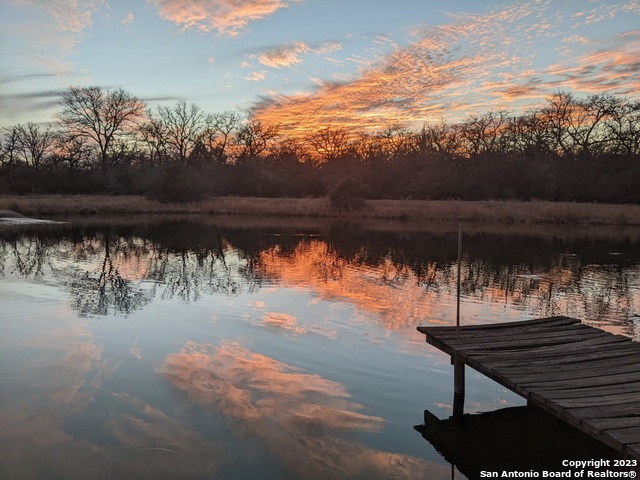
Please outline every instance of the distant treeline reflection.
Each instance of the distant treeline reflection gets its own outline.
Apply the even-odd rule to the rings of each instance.
[[[335,291],[366,288],[347,284],[365,270],[369,282],[384,296],[392,297],[398,290],[411,289],[423,296],[452,295],[456,287],[456,233],[396,232],[366,230],[353,225],[336,225],[303,231],[284,228],[229,228],[191,221],[166,221],[161,223],[118,226],[111,225],[80,227],[61,226],[4,231],[0,244],[0,272],[35,278],[54,276],[64,286],[74,309],[81,315],[129,314],[141,309],[155,298],[174,299],[184,302],[196,302],[204,295],[232,295],[256,291],[264,285],[284,280],[309,284],[313,289],[330,283]],[[587,317],[594,320],[606,316],[630,334],[634,334],[633,316],[640,312],[640,250],[634,241],[579,240],[523,235],[508,236],[480,233],[465,235],[462,269],[462,294],[483,301],[531,308],[540,316],[562,314]],[[399,328],[402,321],[385,319],[388,328]]]

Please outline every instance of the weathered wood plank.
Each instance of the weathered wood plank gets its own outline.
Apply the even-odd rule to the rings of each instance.
[[[562,348],[553,351],[543,350],[536,352],[530,352],[525,355],[521,352],[514,354],[509,352],[495,353],[496,352],[483,354],[476,351],[471,354],[464,351],[455,352],[463,358],[467,358],[472,355],[476,360],[495,368],[510,366],[514,366],[514,361],[520,361],[525,362],[531,365],[535,364],[544,365],[558,365],[588,362],[593,360],[612,359],[620,356],[633,355],[638,355],[638,346],[632,342],[626,342],[614,343],[608,342],[600,345],[586,345],[582,350],[569,347],[566,348],[563,355]]]
[[[560,399],[548,399],[546,396],[547,403],[557,405],[563,408],[575,408],[593,406],[601,406],[627,404],[632,404],[638,401],[639,395],[636,391],[635,393],[619,394],[604,396],[589,397]]]
[[[584,421],[589,421],[593,419],[608,419],[626,417],[636,417],[640,411],[640,399],[630,403],[612,406],[597,406],[574,408],[570,408],[565,410],[567,414],[569,414]]]
[[[451,326],[421,326],[417,327],[418,331],[425,333],[430,330],[443,332],[452,331],[459,329],[467,331],[479,330],[484,331],[488,331],[513,328],[514,327],[522,327],[540,325],[548,325],[568,323],[577,324],[581,324],[580,320],[564,316],[556,316],[546,318],[523,321],[504,322],[493,324],[471,325],[461,327]]]
[[[615,430],[607,430],[605,433],[618,441],[623,444],[634,444],[640,442],[640,427],[636,427],[632,428],[628,428]]]
[[[624,453],[640,460],[640,344],[627,337],[616,335],[588,326],[568,317],[552,317],[530,321],[502,324],[455,327],[419,327],[418,331],[425,334],[428,343],[518,393],[552,414]]]
[[[568,390],[572,389],[585,390],[597,390],[597,387],[606,386],[610,388],[622,384],[629,385],[633,384],[640,396],[640,384],[636,383],[640,381],[640,370],[633,372],[617,374],[612,374],[596,377],[583,378],[571,380],[548,381],[544,382],[526,383],[518,383],[522,388],[533,389],[540,391],[549,391],[549,394],[555,390]]]
[[[610,374],[614,374],[638,372],[640,363],[640,355],[637,355],[599,361],[589,362],[588,369],[579,364],[563,364],[561,367],[556,365],[544,367],[516,367],[512,369],[502,369],[501,371],[504,375],[508,375],[514,382],[523,384],[556,380],[567,380],[585,378],[600,378],[604,369]]]
[[[636,427],[638,424],[638,419],[634,417],[622,417],[620,418],[595,419],[591,419],[589,422],[593,428],[601,430],[605,430],[620,429],[630,427]]]
[[[543,334],[551,334],[557,332],[585,331],[593,328],[573,321],[568,321],[556,324],[547,324],[530,326],[525,324],[511,327],[486,331],[480,329],[466,330],[470,327],[418,327],[423,334],[428,335],[432,334],[443,340],[460,339],[470,339],[499,338],[506,335]],[[518,322],[520,324],[527,322]]]
[[[448,345],[455,348],[463,348],[467,351],[480,350],[494,351],[499,350],[514,350],[531,347],[535,348],[540,347],[548,347],[564,345],[588,340],[610,338],[605,332],[597,331],[593,331],[576,332],[572,332],[561,335],[519,335],[515,336],[507,335],[501,337],[479,341],[462,338],[458,339],[447,340]]]
[[[522,386],[521,388],[529,390],[545,398],[552,399],[575,398],[581,398],[587,395],[591,397],[600,396],[607,396],[615,394],[637,393],[640,398],[640,381],[629,383],[609,384],[603,383],[600,387],[570,388],[564,388],[557,386],[553,389],[541,387],[530,387]],[[640,378],[640,373],[635,376]]]
[[[640,443],[636,443],[634,444],[630,444],[626,445],[624,451],[629,454],[633,457],[637,459],[640,459]]]

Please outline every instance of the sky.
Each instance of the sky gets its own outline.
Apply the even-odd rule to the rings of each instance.
[[[335,125],[374,131],[397,122],[413,127],[427,122],[456,121],[492,110],[508,110],[515,113],[539,106],[552,92],[569,91],[580,97],[605,92],[640,100],[640,0],[544,0],[520,1],[465,0],[177,0],[0,0],[0,128],[25,122],[52,123],[60,93],[70,86],[96,85],[108,89],[122,87],[154,108],[183,100],[211,113],[233,110],[279,126],[286,131],[306,131]]]

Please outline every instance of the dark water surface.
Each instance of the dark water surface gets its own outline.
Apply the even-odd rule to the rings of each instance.
[[[47,479],[179,479],[465,478],[412,427],[422,423],[425,408],[443,420],[452,413],[453,383],[450,359],[425,343],[415,326],[455,324],[456,248],[457,226],[331,223],[270,224],[246,219],[198,219],[154,221],[138,218],[114,221],[82,220],[68,225],[3,227],[0,233],[0,478]],[[461,324],[493,323],[562,314],[577,317],[589,324],[640,340],[640,234],[630,230],[464,225]],[[468,372],[466,411],[472,413],[521,406],[526,402],[485,377]],[[555,450],[583,448],[580,437],[568,436]],[[585,440],[583,456],[594,455]]]

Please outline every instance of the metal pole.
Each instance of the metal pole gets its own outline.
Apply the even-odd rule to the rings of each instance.
[[[456,320],[456,326],[460,328],[460,312],[461,278],[461,261],[462,239],[462,235],[461,224],[459,224],[458,235],[458,248],[457,271],[457,297]]]
[[[461,418],[464,412],[465,384],[465,365],[463,360],[451,358],[454,366],[454,394],[453,417],[457,419]],[[456,335],[458,338],[460,323],[460,309],[461,287],[461,269],[462,235],[461,224],[459,224],[458,235],[458,248],[457,271],[457,295],[456,318]]]

